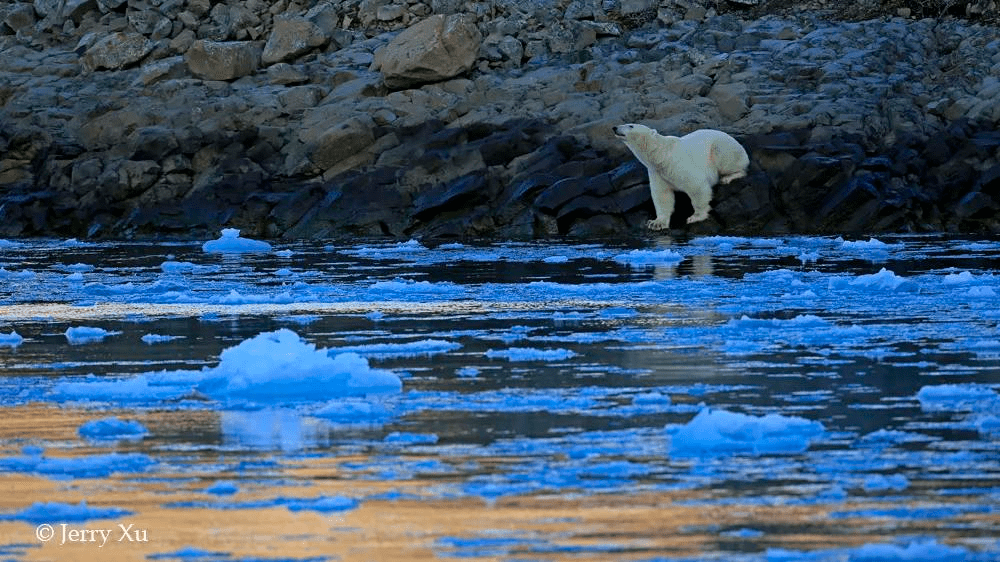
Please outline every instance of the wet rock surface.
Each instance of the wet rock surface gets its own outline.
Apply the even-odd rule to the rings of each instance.
[[[610,131],[615,124],[637,121],[677,136],[705,126],[725,130],[742,142],[752,157],[749,177],[716,188],[710,220],[688,226],[689,203],[680,195],[671,226],[696,233],[1000,232],[1000,30],[968,2],[963,13],[920,19],[900,8],[861,14],[858,22],[827,6],[682,1],[591,2],[335,1],[278,2],[104,1],[66,3],[14,2],[0,9],[0,236],[203,237],[233,226],[254,237],[340,237],[364,235],[459,237],[645,236],[645,221],[654,215],[645,171]]]

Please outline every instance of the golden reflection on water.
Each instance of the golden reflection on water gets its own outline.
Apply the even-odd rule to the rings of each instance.
[[[723,506],[685,505],[681,502],[709,498],[711,491],[642,492],[631,495],[611,494],[506,496],[491,504],[477,498],[442,499],[428,494],[442,479],[384,480],[351,480],[341,468],[344,463],[365,463],[365,455],[303,457],[277,464],[272,475],[281,485],[239,481],[238,473],[216,473],[219,452],[210,451],[203,466],[196,461],[177,472],[116,475],[106,478],[60,480],[14,473],[0,474],[0,513],[14,513],[36,502],[86,503],[90,507],[112,507],[130,510],[134,515],[53,526],[54,536],[46,542],[38,539],[34,522],[0,521],[0,545],[21,545],[24,560],[93,561],[139,560],[189,547],[230,557],[293,558],[324,557],[347,561],[434,560],[449,548],[438,539],[490,537],[536,540],[546,545],[546,560],[636,560],[658,556],[691,557],[720,548],[758,553],[771,546],[799,550],[855,546],[883,541],[884,524],[876,520],[830,519],[830,511],[896,507],[883,502],[847,501],[833,505],[805,506],[732,504]],[[81,446],[75,430],[95,413],[42,405],[28,405],[4,410],[0,441],[9,444],[0,454],[17,455],[23,445],[46,442],[64,445],[45,450],[46,456],[75,456],[107,451]],[[401,499],[363,499],[356,509],[328,514],[308,510],[293,512],[284,507],[244,509],[172,508],[164,505],[175,502],[243,502],[280,497],[313,498],[323,496],[371,497],[391,491],[404,495]],[[202,490],[216,480],[234,480],[240,485],[237,494],[220,499]],[[962,516],[963,523],[987,529],[1000,525],[999,514],[975,513]],[[751,538],[720,536],[720,530],[765,529],[766,534]],[[933,522],[917,520],[910,529],[893,528],[893,533],[931,531]],[[211,423],[214,412],[188,412],[193,423]],[[155,425],[161,413],[150,412],[139,420]],[[499,560],[495,557],[462,558],[469,560]],[[95,530],[104,530],[109,537],[103,540]]]

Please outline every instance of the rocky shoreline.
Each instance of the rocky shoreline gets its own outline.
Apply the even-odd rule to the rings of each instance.
[[[681,232],[739,234],[925,232],[1000,233],[1000,27],[953,17],[917,19],[904,9],[863,21],[848,21],[824,9],[778,10],[720,0],[500,0],[486,3],[457,0],[329,0],[217,2],[206,0],[37,0],[0,6],[0,237],[69,236],[82,238],[205,237],[231,226],[261,238],[332,238],[356,236],[453,237],[643,236],[652,208],[644,170],[610,131],[618,123],[641,122],[673,135],[708,126],[734,134],[752,155],[750,176],[716,188],[710,220],[687,227],[683,196],[671,224]]]

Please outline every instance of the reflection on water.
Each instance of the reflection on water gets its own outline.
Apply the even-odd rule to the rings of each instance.
[[[918,237],[847,241],[831,238],[710,238],[660,241],[648,247],[554,243],[452,244],[389,243],[276,245],[269,253],[207,254],[196,244],[89,244],[70,241],[0,242],[0,482],[0,554],[9,559],[235,560],[246,559],[417,560],[423,559],[722,560],[992,560],[1000,556],[997,509],[1000,492],[1000,315],[997,241]]]

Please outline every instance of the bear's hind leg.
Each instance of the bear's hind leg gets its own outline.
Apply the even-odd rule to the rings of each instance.
[[[723,184],[728,184],[733,181],[737,179],[742,178],[747,176],[747,172],[744,170],[721,176],[719,181]]]
[[[694,211],[692,215],[687,219],[687,223],[690,224],[707,219],[711,208],[710,203],[712,196],[712,190],[711,185],[706,184],[697,189],[693,189],[686,191],[690,198]]]
[[[674,210],[675,202],[673,187],[654,172],[649,172],[649,178],[651,194],[656,212],[656,219],[647,221],[647,227],[651,230],[661,230],[668,229],[671,216]]]

